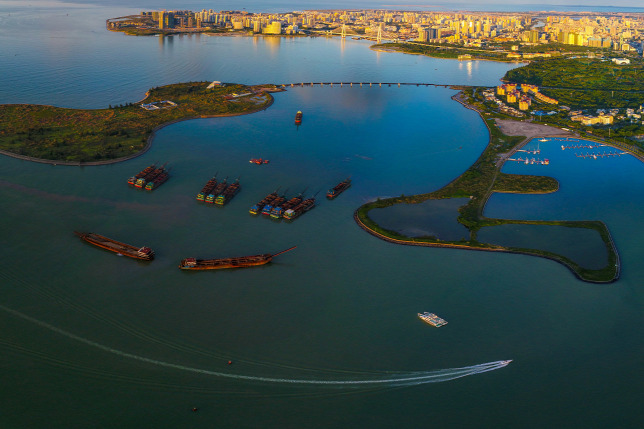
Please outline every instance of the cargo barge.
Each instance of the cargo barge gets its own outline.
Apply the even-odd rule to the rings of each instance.
[[[141,171],[134,176],[130,177],[128,180],[128,184],[131,185],[135,185],[136,181],[139,179],[144,178],[154,171],[156,168],[156,164],[152,164]]]
[[[299,195],[290,199],[284,203],[280,206],[273,207],[270,213],[270,217],[274,219],[278,219],[282,217],[285,211],[293,208],[298,205],[302,202],[303,198],[302,194]]]
[[[149,191],[151,191],[157,188],[167,181],[170,176],[168,171],[163,171],[162,173],[151,181],[146,184],[145,189]]]
[[[224,205],[228,203],[240,190],[240,186],[239,179],[236,179],[234,183],[230,184],[222,193],[217,196],[214,202],[218,205]]]
[[[265,205],[261,212],[263,214],[261,215],[269,216],[274,208],[281,206],[286,200],[286,196],[282,195],[273,200],[270,204]]]
[[[224,191],[227,187],[227,176],[222,182],[218,183],[215,187],[211,192],[211,193],[206,196],[205,202],[213,204],[215,200],[216,197]]]
[[[351,186],[351,180],[352,179],[348,178],[341,182],[333,188],[328,190],[326,195],[328,199],[333,199],[343,192],[348,188]]]
[[[179,268],[186,270],[210,270],[234,268],[240,268],[264,265],[271,261],[274,257],[287,252],[296,248],[296,246],[290,248],[274,254],[266,254],[238,257],[214,259],[205,260],[193,258],[187,258],[182,260],[179,266]]]
[[[256,204],[251,207],[249,211],[249,213],[255,215],[260,214],[265,205],[269,204],[279,196],[278,191],[279,190],[277,190],[272,193],[267,195],[266,197]]]
[[[116,253],[125,256],[137,259],[151,261],[154,257],[154,252],[148,247],[138,247],[123,243],[117,241],[97,234],[80,232],[74,231],[74,233],[83,240],[91,244]]]
[[[208,181],[204,186],[199,194],[198,193],[196,199],[199,201],[204,201],[207,195],[216,187],[217,183],[216,175]]]
[[[418,317],[425,322],[435,327],[440,327],[445,325],[449,323],[440,317],[432,313],[425,312],[423,313],[418,313]]]
[[[296,206],[294,208],[286,210],[283,215],[284,219],[291,220],[296,218],[305,212],[311,210],[315,205],[315,197],[310,198],[306,199]]]

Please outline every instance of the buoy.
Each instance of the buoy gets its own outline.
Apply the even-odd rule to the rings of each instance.
[[[197,407],[193,407],[192,410],[193,412],[197,412],[198,410],[198,408]]]
[[[232,363],[233,362],[229,360],[228,363],[228,365],[231,365]]]

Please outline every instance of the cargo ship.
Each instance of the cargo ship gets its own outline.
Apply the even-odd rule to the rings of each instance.
[[[151,181],[146,184],[145,189],[149,191],[151,191],[157,188],[167,181],[170,176],[168,171],[165,171]]]
[[[253,158],[252,160],[251,158],[249,162],[252,163],[259,165],[263,164],[267,164],[271,161],[265,159],[259,158],[257,159]]]
[[[215,188],[217,184],[216,175],[208,181],[204,186],[201,191],[197,196],[196,199],[199,201],[204,201],[206,196],[207,195]]]
[[[286,210],[283,215],[284,219],[290,220],[294,219],[299,216],[303,213],[311,209],[315,206],[315,197],[310,198],[306,199],[296,206],[294,208]]]
[[[133,176],[128,179],[128,184],[133,185],[135,185],[136,181],[141,178],[144,178],[151,173],[156,169],[156,164],[152,164],[141,171],[134,176]]]
[[[240,188],[239,179],[236,179],[234,183],[230,184],[222,193],[217,196],[214,202],[218,205],[225,205],[239,192]]]
[[[302,117],[303,115],[301,111],[298,111],[295,116],[295,124],[300,125],[302,121]]]
[[[166,171],[165,167],[167,163],[162,166],[157,168],[156,168],[148,174],[136,180],[134,186],[140,188],[145,188],[145,186]]]
[[[268,216],[270,215],[273,208],[281,206],[286,200],[286,196],[282,195],[273,200],[270,204],[265,205],[261,212],[262,214],[263,215]]]
[[[83,240],[89,243],[124,256],[142,260],[152,260],[154,257],[154,252],[148,247],[138,247],[123,243],[114,240],[97,234],[80,232],[74,231],[74,233]]]
[[[333,188],[328,190],[326,195],[328,199],[333,199],[346,190],[351,184],[351,180],[352,179],[348,178],[341,182]]]
[[[425,312],[423,313],[418,313],[418,317],[425,322],[435,327],[440,327],[446,325],[448,322],[436,315],[432,313]]]
[[[209,270],[233,268],[240,268],[249,267],[267,264],[269,262],[275,257],[279,255],[287,252],[296,248],[296,246],[290,248],[274,254],[264,254],[249,256],[205,260],[193,258],[187,258],[182,260],[179,266],[181,269],[190,270]]]
[[[255,215],[259,214],[266,205],[271,203],[274,199],[278,198],[278,192],[277,190],[272,193],[267,195],[266,197],[256,204],[251,207],[249,211],[249,213]]]
[[[271,218],[278,219],[282,217],[285,211],[293,208],[298,205],[302,202],[303,198],[302,194],[299,195],[290,199],[284,203],[280,206],[273,207],[270,214]]]
[[[206,196],[205,201],[206,203],[210,203],[213,204],[216,197],[222,193],[227,187],[227,177],[221,182],[219,182],[211,192],[211,193]]]

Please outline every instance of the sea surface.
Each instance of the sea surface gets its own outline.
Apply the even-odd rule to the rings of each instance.
[[[556,142],[539,144],[550,165],[507,164],[502,171],[556,176],[562,188],[549,196],[493,195],[485,212],[486,216],[525,219],[598,219],[606,222],[619,248],[623,277],[611,285],[579,282],[562,264],[530,256],[399,246],[378,240],[357,227],[351,216],[359,205],[374,198],[427,192],[440,188],[469,167],[487,145],[487,130],[478,116],[450,99],[455,91],[440,87],[331,87],[295,88],[276,94],[272,107],[249,116],[186,121],[161,129],[149,152],[130,161],[98,167],[63,167],[0,157],[0,373],[2,377],[0,428],[154,427],[159,428],[371,428],[414,427],[429,423],[436,427],[640,427],[642,419],[643,304],[641,251],[644,234],[644,166],[630,156],[594,159],[576,157]],[[348,80],[495,85],[512,64],[462,62],[371,51],[364,41],[317,38],[278,39],[233,37],[130,37],[105,31],[104,19],[129,13],[129,9],[87,7],[0,9],[0,103],[38,103],[79,108],[98,108],[141,99],[148,88],[179,81],[216,80],[249,83]],[[250,216],[247,208],[277,188],[288,194],[318,195],[318,206],[291,223]],[[209,258],[275,252],[298,246],[265,266],[250,269],[191,273],[177,269],[181,258]],[[156,250],[156,259],[149,263],[124,258],[82,242],[72,232],[90,231]],[[242,183],[242,191],[224,208],[198,203],[194,198],[205,182],[213,175]],[[153,193],[127,187],[127,178],[153,162],[168,162],[173,177]],[[354,185],[332,202],[323,198],[324,191],[350,175]],[[438,330],[418,320],[417,312],[432,311],[450,322]],[[292,123],[296,110],[305,112],[301,127]],[[257,167],[247,160],[264,157],[271,163]],[[479,365],[513,359],[507,367]],[[393,378],[407,381],[378,383]]]

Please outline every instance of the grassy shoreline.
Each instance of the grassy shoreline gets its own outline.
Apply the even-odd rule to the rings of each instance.
[[[275,86],[255,87],[233,84],[207,89],[208,81],[176,84],[150,89],[143,100],[123,106],[117,106],[106,109],[72,109],[41,105],[19,104],[0,105],[0,153],[26,160],[64,165],[99,165],[123,161],[140,155],[150,147],[155,131],[167,125],[181,121],[199,118],[232,116],[253,113],[268,108],[274,100],[268,92],[279,91]],[[145,110],[140,106],[145,103],[161,102],[165,100],[173,101],[176,105],[154,110]],[[239,98],[233,94],[248,94]]]

